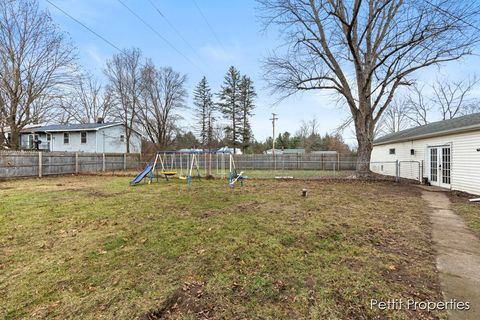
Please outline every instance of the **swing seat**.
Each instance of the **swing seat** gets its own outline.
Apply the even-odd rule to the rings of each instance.
[[[168,176],[172,176],[177,174],[177,172],[173,171],[164,171],[166,172],[162,172],[162,174]]]
[[[187,177],[185,176],[179,176],[178,178],[182,180],[187,180]]]

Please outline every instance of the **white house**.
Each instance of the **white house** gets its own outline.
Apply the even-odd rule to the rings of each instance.
[[[91,123],[87,124],[51,125],[29,127],[22,130],[20,135],[21,149],[37,149],[37,145],[39,150],[54,151],[79,152],[106,153],[126,153],[127,146],[124,126],[120,123]],[[133,131],[130,137],[130,153],[141,153],[141,134],[135,131]]]
[[[241,149],[237,147],[237,148],[234,149],[233,147],[223,146],[225,147],[220,148],[215,151],[215,153],[220,154],[234,154],[234,150],[235,150],[235,154],[239,155],[243,154],[242,153]]]
[[[296,148],[298,149],[275,149],[275,154],[278,155],[284,155],[282,154],[289,155],[294,155],[305,154],[305,149],[301,148]],[[273,149],[269,149],[265,151],[264,154],[271,155],[273,154]]]
[[[474,194],[480,194],[480,113],[474,114],[437,122],[387,135],[375,140],[371,160],[371,170],[377,173],[394,176],[398,169],[401,177],[414,179],[427,178],[430,184],[448,189],[462,191]]]

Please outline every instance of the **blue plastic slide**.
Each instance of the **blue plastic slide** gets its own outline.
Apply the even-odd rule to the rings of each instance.
[[[135,177],[135,179],[130,182],[130,185],[135,185],[139,183],[152,171],[153,167],[152,165],[148,164],[147,164],[144,170]]]

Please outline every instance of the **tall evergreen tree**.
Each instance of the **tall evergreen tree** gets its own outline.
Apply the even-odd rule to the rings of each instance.
[[[241,79],[239,71],[235,67],[231,66],[228,71],[224,79],[224,82],[218,95],[220,100],[218,104],[220,110],[224,117],[229,123],[226,129],[226,133],[234,149],[234,153],[236,153],[236,149],[240,146],[241,120],[241,94],[240,85]]]
[[[246,149],[250,146],[253,138],[250,122],[250,118],[253,114],[254,105],[254,101],[253,101],[257,94],[256,93],[253,85],[253,81],[248,77],[244,75],[241,79],[240,86],[240,104],[241,126],[241,136],[242,150],[245,154]]]
[[[194,101],[196,117],[198,121],[198,125],[197,130],[201,145],[205,148],[211,149],[214,138],[213,136],[214,126],[214,110],[213,95],[210,88],[206,77],[203,77],[196,87],[194,91]]]

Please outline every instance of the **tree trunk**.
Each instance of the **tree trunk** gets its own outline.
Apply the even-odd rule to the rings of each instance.
[[[128,127],[129,126],[125,126],[125,135],[126,149],[126,153],[129,154],[130,152],[130,139],[131,133]]]
[[[369,118],[361,117],[361,115],[357,115],[355,122],[355,127],[358,145],[357,157],[356,172],[357,177],[367,177],[371,175],[370,164],[371,157],[371,153],[373,149],[373,128],[374,126],[373,119]]]
[[[6,137],[3,131],[4,130],[0,130],[0,149],[4,149],[6,145],[7,141],[6,142]]]
[[[10,141],[6,144],[8,145],[10,149],[16,150],[20,149],[20,139],[19,141],[20,135],[20,131],[16,126],[12,126],[11,128],[10,135]]]
[[[362,138],[361,136],[357,138],[358,143],[357,162],[356,169],[356,173],[358,177],[367,177],[371,175],[370,167],[371,153],[373,148],[373,144],[371,140]]]

